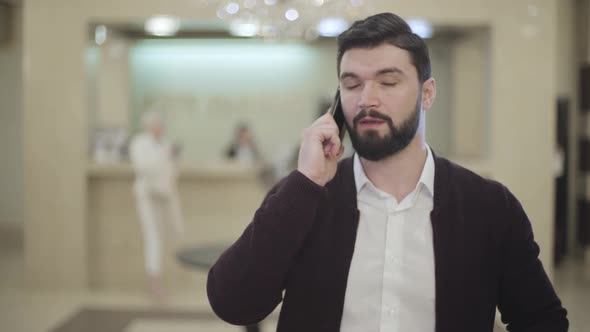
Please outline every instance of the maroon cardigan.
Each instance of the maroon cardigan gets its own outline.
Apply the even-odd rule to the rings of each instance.
[[[339,331],[342,315],[349,269],[354,249],[359,216],[352,158],[340,162],[335,178],[323,188],[295,170],[271,190],[240,238],[225,251],[209,272],[207,287],[210,304],[219,317],[232,324],[245,325],[261,321],[283,300],[277,331],[284,332]],[[492,332],[497,306],[510,331],[567,331],[566,311],[555,293],[538,257],[539,247],[534,241],[530,222],[516,198],[501,184],[483,178],[442,158],[435,157],[434,209],[431,213],[435,262],[436,332]]]

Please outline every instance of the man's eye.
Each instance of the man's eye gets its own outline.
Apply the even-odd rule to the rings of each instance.
[[[389,86],[396,86],[397,84],[397,82],[382,82],[382,85]]]
[[[350,90],[354,89],[360,86],[359,84],[351,84],[349,85],[345,85],[345,89]]]

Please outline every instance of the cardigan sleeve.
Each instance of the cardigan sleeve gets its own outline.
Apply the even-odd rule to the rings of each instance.
[[[289,270],[313,223],[319,207],[327,196],[327,190],[311,181],[300,172],[294,171],[270,191],[255,214],[253,219],[238,240],[223,253],[208,273],[207,292],[211,307],[219,317],[229,323],[237,325],[246,325],[259,322],[272,312],[282,300],[282,294]]]
[[[504,205],[504,226],[502,257],[502,267],[498,308],[501,313],[502,321],[506,324],[509,331],[522,332],[554,332],[567,331],[568,327],[567,313],[556,294],[538,256],[539,252],[539,247],[534,239],[532,228],[529,220],[519,202],[505,187]]]

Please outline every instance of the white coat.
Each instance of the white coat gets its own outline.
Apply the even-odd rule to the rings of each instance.
[[[183,231],[183,221],[176,183],[177,173],[177,167],[172,156],[172,146],[164,139],[156,140],[154,136],[146,132],[138,135],[132,140],[130,147],[130,157],[135,173],[134,191],[136,198],[137,207],[144,240],[145,269],[148,275],[157,276],[161,273],[162,257],[163,226],[168,223],[172,224],[177,235],[181,235]]]

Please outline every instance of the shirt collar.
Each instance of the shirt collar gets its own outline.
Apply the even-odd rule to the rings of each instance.
[[[427,158],[422,170],[421,175],[418,182],[417,187],[421,185],[425,187],[433,198],[434,196],[434,185],[435,165],[433,157],[431,150],[429,146],[427,146]],[[353,167],[355,182],[357,192],[358,194],[365,185],[369,184],[374,187],[366,175],[360,161],[360,158],[356,152],[354,155],[354,162]]]

